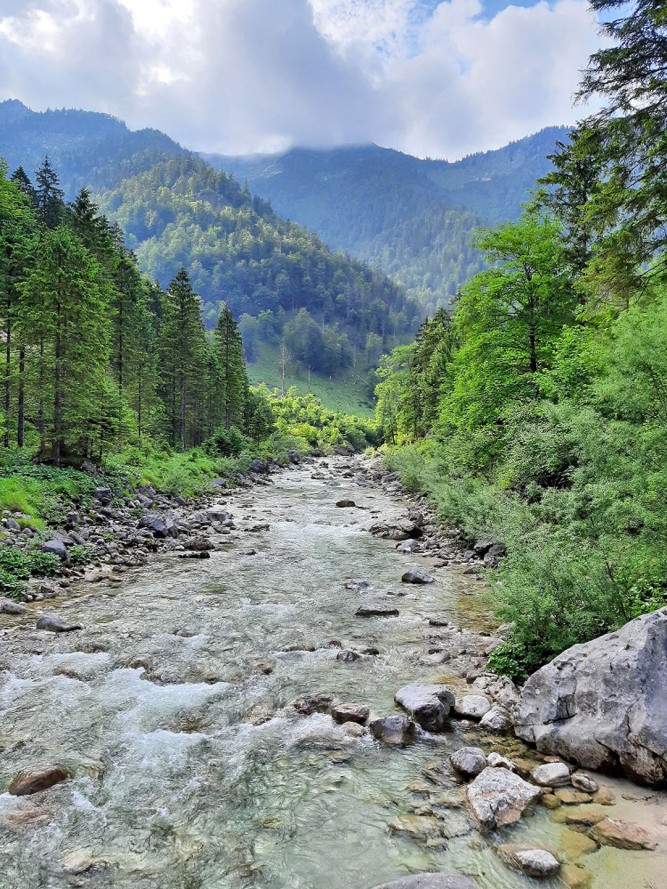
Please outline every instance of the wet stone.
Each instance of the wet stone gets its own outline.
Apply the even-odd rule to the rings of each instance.
[[[63,768],[59,766],[55,766],[50,768],[38,771],[25,771],[18,774],[13,780],[8,788],[8,793],[15,796],[25,796],[49,789],[57,784],[61,783],[69,779],[69,773]]]

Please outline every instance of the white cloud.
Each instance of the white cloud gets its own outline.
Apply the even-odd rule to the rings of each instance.
[[[549,124],[574,121],[571,99],[580,71],[599,40],[585,0],[554,0],[526,8],[509,6],[491,18],[482,16],[479,0],[199,0],[1,0],[0,5],[0,97],[18,97],[33,107],[76,106],[115,113],[133,126],[157,126],[191,147],[234,153],[283,149],[293,144],[324,145],[371,140],[417,154],[455,157],[467,152],[499,145]]]

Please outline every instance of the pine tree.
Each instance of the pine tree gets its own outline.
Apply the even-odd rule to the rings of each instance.
[[[37,207],[37,193],[31,181],[24,170],[23,166],[19,166],[14,172],[11,177],[11,181],[21,190],[28,200],[31,208],[36,209]]]
[[[163,316],[160,331],[160,353],[163,397],[168,421],[169,432],[172,442],[184,449],[197,437],[198,430],[193,427],[192,418],[201,395],[205,364],[205,331],[202,319],[200,298],[195,294],[185,269],[181,269],[171,283],[164,297]]]
[[[38,215],[43,225],[50,229],[55,228],[61,221],[64,211],[64,192],[60,187],[60,181],[47,156],[41,166],[36,173],[36,196]]]
[[[242,339],[236,321],[227,305],[223,302],[214,333],[214,347],[219,367],[220,381],[220,400],[223,407],[223,420],[226,430],[234,425],[240,428],[243,422],[244,408],[247,396],[248,385]]]

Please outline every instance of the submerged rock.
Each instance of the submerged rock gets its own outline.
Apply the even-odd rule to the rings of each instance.
[[[15,796],[27,796],[50,788],[69,779],[69,773],[63,768],[59,766],[55,766],[41,771],[37,771],[33,772],[27,771],[20,772],[13,780],[8,788],[8,793]]]
[[[351,703],[352,704],[342,704],[334,705],[331,709],[331,715],[335,721],[342,724],[348,722],[356,723],[360,725],[366,725],[370,714],[369,708],[363,705]]]
[[[601,770],[621,769],[629,778],[653,785],[665,785],[667,781],[667,699],[664,690],[667,685],[667,607],[656,612],[637,618],[616,632],[601,637],[589,643],[572,647],[530,677],[523,689],[515,720],[515,731],[520,738],[536,745],[539,751],[565,757],[586,768]]]
[[[590,835],[593,840],[601,844],[627,850],[654,850],[658,844],[646,830],[637,825],[614,819],[604,819],[596,824],[590,831]]]
[[[370,732],[376,739],[390,745],[402,746],[414,739],[416,727],[414,723],[408,717],[400,715],[393,715],[386,717],[382,717],[372,720],[369,725]]]
[[[454,704],[454,696],[446,686],[412,683],[401,688],[395,695],[396,702],[407,711],[414,720],[424,729],[431,732],[441,731],[445,727],[447,718]]]
[[[356,508],[356,504],[355,501],[348,499],[343,499],[336,502],[336,507],[343,509],[352,508]]]
[[[70,632],[83,629],[81,625],[70,625],[56,615],[43,615],[36,621],[36,628],[39,630],[44,630],[56,633],[61,633]]]
[[[514,844],[507,844],[497,847],[496,851],[503,862],[511,868],[522,872],[528,876],[543,879],[549,878],[556,875],[560,869],[560,863],[553,853],[546,849]]]
[[[519,820],[525,809],[539,798],[541,792],[539,788],[527,782],[508,769],[486,767],[467,789],[466,794],[469,810],[478,826],[483,831],[495,830],[499,826],[510,824]]]
[[[28,608],[23,604],[7,598],[0,598],[0,614],[17,615],[22,615],[28,613]]]
[[[361,606],[356,612],[356,617],[391,617],[399,615],[399,610],[391,605],[378,603],[376,604],[369,604]]]
[[[479,884],[471,878],[451,873],[427,873],[407,877],[375,887],[375,889],[479,889]]]
[[[426,572],[420,569],[416,569],[405,572],[402,577],[402,582],[408,584],[423,585],[430,584],[435,582],[435,578],[434,578]]]

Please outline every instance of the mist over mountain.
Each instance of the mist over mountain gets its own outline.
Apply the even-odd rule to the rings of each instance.
[[[204,155],[210,163],[246,182],[252,191],[269,200],[277,212],[316,231],[329,247],[348,251],[352,256],[378,266],[429,308],[449,304],[461,283],[483,267],[480,255],[471,243],[475,227],[516,219],[536,182],[551,167],[547,157],[553,150],[556,142],[565,138],[568,129],[554,126],[498,150],[471,155],[459,161],[424,160],[375,145],[348,146],[329,150],[294,149],[282,155],[238,157]]]

